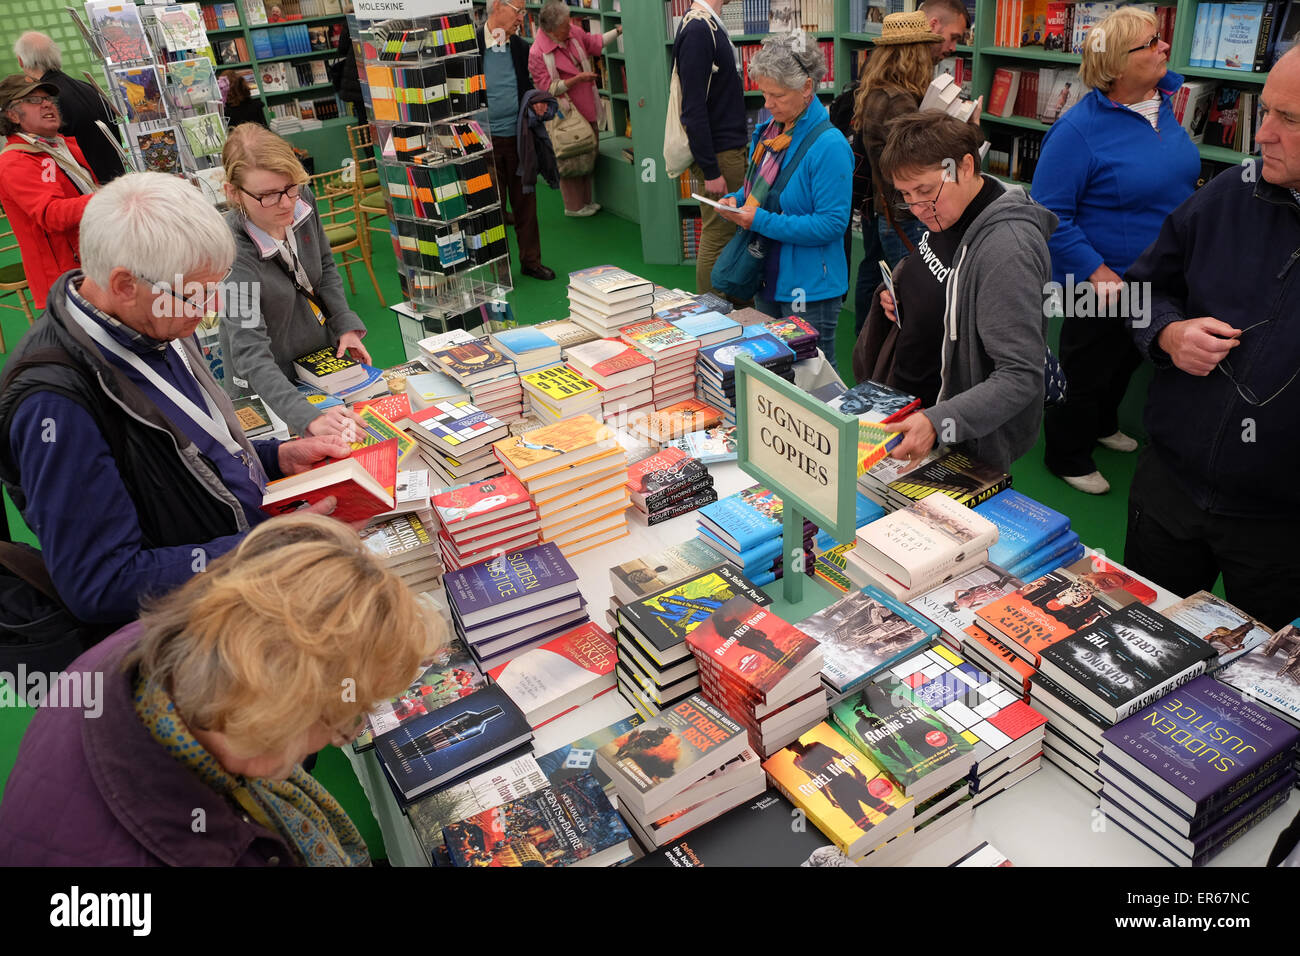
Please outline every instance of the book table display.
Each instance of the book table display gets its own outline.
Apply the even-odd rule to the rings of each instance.
[[[957,827],[917,851],[905,865],[945,866],[986,840],[1017,865],[1070,866],[1164,866],[1166,861],[1109,820],[1097,808],[1097,798],[1044,759],[1041,770],[979,806]],[[652,527],[630,519],[630,535],[571,558],[593,621],[605,628],[604,611],[612,597],[609,567],[696,536],[696,514],[692,512]],[[397,866],[429,866],[429,861],[385,778],[385,773],[374,750],[357,754],[344,747],[382,831],[390,862]],[[537,729],[532,752],[540,756],[635,713],[616,688]],[[1295,815],[1288,802],[1212,860],[1212,866],[1262,866],[1278,836]],[[781,580],[763,588],[775,601],[770,610],[794,623],[843,596],[814,577],[805,582],[803,601],[793,613],[781,604]],[[742,489],[754,482],[733,462],[709,465],[720,498]],[[1178,601],[1174,594],[1155,587],[1157,597],[1150,607],[1158,611]]]

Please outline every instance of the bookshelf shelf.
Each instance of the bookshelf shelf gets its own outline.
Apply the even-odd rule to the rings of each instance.
[[[304,94],[322,90],[333,89],[333,85],[329,82],[285,90],[264,92],[262,95],[267,98],[281,96],[291,96]]]
[[[878,38],[879,34],[853,33],[846,33],[841,35],[841,39],[857,43],[873,43]]]
[[[296,54],[278,55],[265,58],[255,58],[255,61],[260,64],[279,62],[295,61],[300,60],[323,56],[333,56],[338,54],[335,49],[325,49]]]
[[[1269,74],[1210,68],[1185,66],[1176,68],[1176,72],[1186,76],[1199,78],[1214,79],[1231,83],[1243,83],[1257,85],[1262,85],[1266,80]],[[1171,70],[1175,68],[1171,64]]]
[[[218,73],[223,70],[248,68],[253,66],[252,61],[243,61],[245,62],[223,63],[218,63],[213,67]]]
[[[984,55],[1016,59],[1030,60],[1073,65],[1079,65],[1081,61],[1081,55],[1054,51],[1045,51],[1040,48],[1030,47],[1011,48],[1007,47],[990,47],[983,50]]]
[[[1033,118],[1012,115],[1007,117],[995,116],[984,112],[981,116],[981,123],[986,121],[1045,132],[1050,129],[1050,125]]]
[[[331,14],[320,16],[303,18],[262,24],[250,25],[248,29],[252,31],[261,30],[276,27],[323,22],[340,21],[346,19],[344,14]]]
[[[243,34],[244,28],[240,26],[227,27],[205,30],[208,37],[216,36],[222,36],[232,34]]]
[[[1198,144],[1198,149],[1203,159],[1232,164],[1236,165],[1247,159],[1254,158],[1249,154],[1227,148],[1206,144]]]

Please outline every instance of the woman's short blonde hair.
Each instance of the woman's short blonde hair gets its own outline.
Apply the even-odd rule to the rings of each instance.
[[[1153,13],[1130,7],[1123,7],[1090,29],[1084,39],[1081,65],[1079,71],[1082,82],[1088,87],[1108,92],[1117,77],[1124,71],[1130,51],[1148,40],[1157,29],[1157,19]]]
[[[419,667],[448,638],[445,620],[421,601],[371,554],[350,526],[316,514],[275,518],[253,529],[234,551],[218,559],[179,589],[154,602],[142,613],[143,634],[124,663],[166,687],[183,719],[192,727],[223,733],[241,757],[280,753],[320,720],[333,728],[347,728],[379,701],[397,695],[409,686]]]
[[[252,169],[262,169],[281,175],[298,185],[305,184],[310,178],[287,141],[259,124],[250,122],[241,124],[230,130],[222,152],[223,164],[227,181],[237,187],[243,186],[245,172]]]

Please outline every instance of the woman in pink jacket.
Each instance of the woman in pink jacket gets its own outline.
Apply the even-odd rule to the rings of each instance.
[[[597,78],[592,61],[623,29],[619,26],[601,36],[590,35],[571,21],[569,7],[560,0],[549,0],[540,11],[538,32],[529,55],[529,68],[536,87],[558,97],[567,94],[580,114],[599,132],[597,123],[599,104],[597,92]],[[591,216],[601,208],[592,198],[592,174],[579,177],[561,178],[560,183],[566,216]],[[547,64],[548,54],[554,55],[554,70]]]

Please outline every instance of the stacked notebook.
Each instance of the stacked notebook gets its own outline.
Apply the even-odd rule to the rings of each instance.
[[[426,511],[398,515],[381,520],[362,530],[360,535],[367,548],[414,591],[418,592],[440,587],[444,567],[434,530],[433,512]]]
[[[783,506],[780,498],[761,485],[753,485],[701,508],[697,520],[702,540],[727,558],[760,587],[778,579],[783,574]],[[811,554],[817,528],[805,519],[802,548],[805,554]],[[812,562],[808,562],[806,573],[813,573]]]
[[[713,485],[713,478],[706,467],[679,449],[667,448],[630,466],[627,470],[627,487],[632,505],[631,515],[647,525],[654,525],[697,509],[718,500]]]
[[[688,635],[687,642],[699,669],[699,679],[704,696],[747,728],[751,749],[767,758],[827,717],[827,700],[820,676],[824,658],[817,640],[741,595],[728,600],[705,622]]]
[[[736,421],[735,357],[740,354],[748,354],[755,362],[788,381],[794,382],[794,353],[786,344],[770,333],[764,332],[753,336],[702,348],[699,354],[696,371],[696,393],[699,398],[723,410],[726,423],[733,426]]]
[[[496,442],[493,450],[502,464],[526,488],[536,504],[542,540],[554,543],[569,557],[627,535],[626,510],[629,504],[626,488],[626,453],[614,438],[612,430],[589,415],[582,415]]]
[[[598,386],[602,418],[607,420],[616,416],[627,416],[652,407],[652,378],[655,368],[654,361],[620,338],[598,339],[566,350],[566,360],[575,371]]]
[[[416,441],[420,459],[429,470],[435,487],[443,489],[499,475],[504,471],[492,452],[492,443],[504,437],[509,430],[505,422],[467,401],[436,403],[401,420],[396,424]]]
[[[535,506],[526,489],[510,474],[457,486],[434,495],[431,502],[439,521],[438,546],[447,568],[458,569],[484,561],[503,552],[520,550],[539,543],[539,521]]]
[[[623,327],[652,318],[653,284],[620,268],[610,265],[602,265],[570,273],[568,291],[571,320],[601,338],[618,337]]]
[[[585,622],[588,617],[575,573],[555,544],[545,544],[506,553],[484,562],[446,573],[444,583],[455,630],[474,655],[481,668],[486,671]]]
[[[1020,578],[1031,580],[1063,565],[1072,563],[1082,556],[1083,548],[1076,533],[1070,530],[1070,518],[1012,489],[1008,488],[976,507],[976,512],[994,522],[999,532],[998,541],[989,549],[989,562]]]
[[[522,375],[521,382],[528,402],[529,412],[543,422],[552,423],[581,414],[598,416],[603,408],[600,390],[590,381],[566,365],[556,365]]]
[[[758,796],[767,786],[758,758],[746,747],[747,739],[742,727],[699,695],[693,695],[665,709],[646,722],[616,737],[596,751],[596,762],[612,780],[621,815],[642,844],[650,851],[677,838],[688,830]]]
[[[701,346],[699,340],[663,319],[655,319],[623,328],[621,339],[635,348],[653,362],[653,372],[651,379],[652,402],[654,409],[658,409],[692,396],[695,389],[694,377],[696,356]]]

